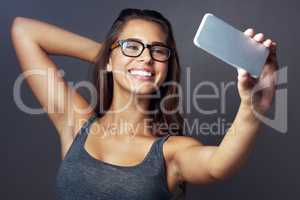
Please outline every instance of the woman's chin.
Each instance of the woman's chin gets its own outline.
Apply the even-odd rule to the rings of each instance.
[[[145,86],[141,87],[136,87],[131,90],[133,94],[140,95],[147,95],[151,94],[156,91],[156,88],[152,86],[153,87],[148,87]]]
[[[133,93],[140,94],[150,94],[157,90],[158,88],[157,84],[154,79],[150,80],[139,80],[135,79],[131,81],[129,87]]]

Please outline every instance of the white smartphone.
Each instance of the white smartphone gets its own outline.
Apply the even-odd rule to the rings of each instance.
[[[257,42],[253,39],[247,36],[242,32],[210,13],[204,15],[193,41],[196,46],[202,49],[227,63],[236,68],[242,68],[249,72],[251,76],[256,77],[260,75],[263,66],[269,54],[269,49],[262,44]]]

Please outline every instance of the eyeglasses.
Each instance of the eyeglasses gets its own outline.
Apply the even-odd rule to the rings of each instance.
[[[125,40],[120,40],[115,43],[111,46],[111,50],[112,50],[120,46],[122,51],[123,55],[130,57],[139,57],[143,52],[146,47],[150,50],[150,54],[152,59],[160,62],[164,62],[168,60],[170,58],[172,51],[170,48],[162,44],[155,44],[151,45],[149,44],[145,44],[138,40],[132,39],[129,39]]]

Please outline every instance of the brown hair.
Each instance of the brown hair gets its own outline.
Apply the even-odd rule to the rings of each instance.
[[[136,19],[141,19],[157,23],[167,35],[167,46],[172,49],[171,59],[168,62],[168,70],[165,82],[174,82],[179,84],[180,80],[180,65],[171,25],[167,19],[158,12],[151,10],[129,9],[123,9],[111,27],[102,44],[102,47],[97,56],[95,62],[95,67],[93,73],[93,82],[97,91],[97,104],[94,110],[101,118],[109,108],[111,104],[113,96],[113,74],[105,70],[111,53],[111,47],[116,41],[119,34],[129,20]],[[168,84],[159,88],[161,96],[159,99],[152,99],[151,101],[149,110],[157,110],[159,111],[152,115],[153,122],[156,124],[164,124],[168,125],[172,124],[176,124],[178,128],[173,133],[176,135],[182,135],[183,127],[183,117],[179,111],[173,112],[169,114],[162,112],[160,105],[162,99],[168,95],[179,97],[177,98],[167,98],[164,102],[163,106],[165,110],[170,111],[178,109],[180,97],[177,86],[173,84]],[[182,195],[185,191],[185,184],[180,185]],[[164,133],[160,132],[158,135],[167,134],[171,133]]]

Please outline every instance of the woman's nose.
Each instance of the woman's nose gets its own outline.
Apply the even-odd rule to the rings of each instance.
[[[147,48],[146,47],[142,53],[138,58],[140,61],[149,62],[153,61],[151,56],[150,49]]]

